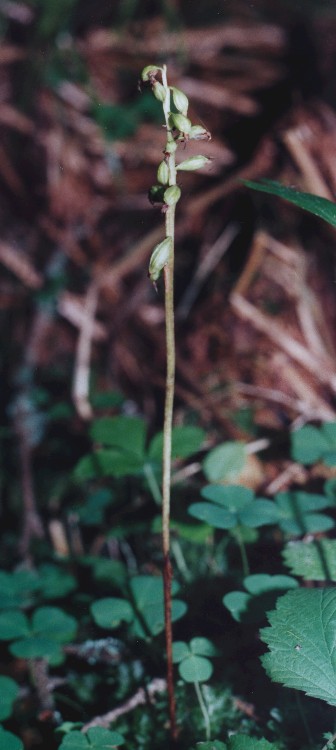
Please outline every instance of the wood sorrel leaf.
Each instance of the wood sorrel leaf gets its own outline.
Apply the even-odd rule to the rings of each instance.
[[[336,705],[336,656],[335,643],[336,621],[336,588],[326,588],[324,589],[306,589],[291,591],[278,599],[276,609],[268,614],[270,626],[261,630],[261,639],[269,646],[269,652],[262,657],[262,663],[269,677],[275,682],[279,682],[285,686],[303,691],[308,695],[325,701],[331,705]]]

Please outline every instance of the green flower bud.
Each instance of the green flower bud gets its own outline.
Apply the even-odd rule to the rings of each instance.
[[[157,176],[158,182],[159,182],[163,185],[167,185],[169,181],[169,171],[167,163],[163,160],[159,165],[157,172]]]
[[[167,141],[164,151],[164,154],[167,155],[173,154],[176,152],[177,148],[178,147],[176,142],[172,140],[173,141]]]
[[[141,76],[141,80],[145,82],[146,81],[150,81],[152,84],[155,78],[155,77],[161,68],[160,68],[156,66],[150,65],[145,67],[142,71]]]
[[[211,136],[210,132],[206,130],[206,128],[200,125],[192,125],[189,131],[189,139],[194,140],[211,140]]]
[[[153,93],[156,99],[161,102],[164,102],[167,93],[165,88],[160,82],[156,81],[154,82],[153,83]]]
[[[185,116],[187,115],[189,103],[187,96],[179,89],[175,87],[171,87],[171,89],[175,106],[179,113]]]
[[[211,159],[201,155],[194,155],[185,160],[175,167],[180,171],[191,171],[199,169],[210,163]]]
[[[191,122],[188,118],[183,115],[179,113],[170,113],[169,118],[169,123],[172,128],[177,129],[181,134],[188,135],[192,126],[191,127]]]
[[[163,204],[164,202],[164,195],[165,189],[163,185],[155,185],[150,188],[150,189],[148,193],[148,197],[150,202],[152,205],[157,204]]]
[[[150,259],[148,275],[153,283],[157,281],[160,276],[162,270],[169,260],[170,254],[172,250],[172,237],[166,237],[163,241],[156,245],[153,251]]]
[[[178,201],[181,195],[181,191],[179,187],[176,185],[172,185],[165,190],[164,195],[164,202],[167,206],[171,206],[175,205]]]

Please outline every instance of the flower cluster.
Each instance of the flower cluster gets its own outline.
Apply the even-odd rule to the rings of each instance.
[[[166,71],[166,66],[161,67],[149,65],[144,68],[141,75],[142,81],[150,84],[154,96],[162,103],[167,134],[167,139],[163,152],[163,159],[160,163],[157,172],[157,184],[152,186],[149,191],[149,199],[152,204],[158,204],[162,206],[162,212],[167,214],[169,210],[173,211],[182,193],[176,182],[176,172],[181,171],[193,171],[201,168],[210,163],[210,159],[202,155],[195,155],[188,158],[176,165],[175,156],[179,144],[185,144],[190,140],[210,140],[211,134],[201,125],[192,123],[188,117],[188,110],[189,104],[187,96],[180,89],[168,85]],[[164,240],[154,247],[151,257],[149,267],[149,277],[154,284],[169,261],[170,256],[174,249],[173,240],[169,233],[169,226],[167,220],[168,232]],[[174,108],[172,112],[171,99]]]

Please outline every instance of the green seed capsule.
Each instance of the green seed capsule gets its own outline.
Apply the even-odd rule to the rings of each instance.
[[[152,83],[160,69],[156,66],[150,65],[145,67],[142,71],[141,76],[141,80],[145,82],[150,80]]]
[[[166,237],[163,241],[156,245],[153,251],[150,259],[148,275],[153,283],[157,281],[164,267],[169,261],[170,254],[172,249],[172,237]]]
[[[150,188],[150,189],[148,193],[148,197],[150,202],[152,205],[159,204],[164,204],[164,197],[165,187],[162,185],[155,185]]]
[[[189,103],[187,96],[179,89],[175,87],[171,87],[171,89],[175,106],[179,113],[185,116],[187,116],[188,109]]]
[[[188,118],[183,115],[179,113],[170,113],[169,118],[169,122],[171,127],[178,130],[181,134],[188,135],[192,127],[191,122]]]
[[[154,82],[153,83],[153,88],[152,86],[153,93],[156,99],[161,102],[165,102],[164,101],[166,97],[166,89],[160,82],[156,81]]]
[[[157,172],[157,176],[158,182],[159,182],[163,185],[167,185],[169,180],[169,171],[167,163],[164,161],[162,161],[159,166]]]
[[[181,195],[181,191],[179,187],[176,185],[172,185],[165,190],[164,195],[164,202],[167,206],[171,206],[175,205],[178,201]]]
[[[211,140],[211,136],[210,132],[206,130],[206,128],[200,125],[193,125],[190,129],[189,134],[189,138],[192,140]]]
[[[199,169],[212,162],[210,159],[204,156],[200,155],[194,155],[185,160],[175,167],[180,171],[191,171]]]

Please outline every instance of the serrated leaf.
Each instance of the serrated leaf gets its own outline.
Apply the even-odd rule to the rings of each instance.
[[[206,657],[190,654],[189,658],[186,658],[180,663],[178,668],[181,677],[188,683],[203,682],[207,680],[211,677],[213,670],[213,665]]]
[[[303,589],[289,592],[278,599],[276,609],[267,614],[271,626],[261,630],[261,639],[269,646],[269,652],[262,657],[262,663],[271,679],[288,687],[304,691],[308,695],[325,701],[331,705],[336,705],[336,656],[335,643],[336,621],[336,588],[327,588],[323,589]]]
[[[246,461],[247,456],[244,443],[237,441],[230,441],[217,446],[208,452],[202,464],[206,478],[211,482],[219,482],[223,481],[234,482],[242,471]]]
[[[246,180],[243,181],[246,186],[254,190],[274,195],[281,198],[322,219],[332,226],[336,228],[336,207],[335,203],[323,197],[299,191],[291,187],[287,187],[276,181],[264,179],[259,182],[255,182]]]
[[[302,577],[304,580],[321,581],[336,581],[336,540],[321,539],[308,542],[304,542],[300,541],[288,543],[282,553],[285,563],[291,570],[294,575]]]

